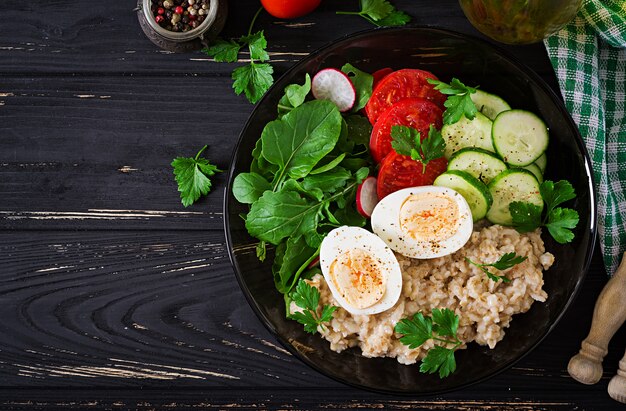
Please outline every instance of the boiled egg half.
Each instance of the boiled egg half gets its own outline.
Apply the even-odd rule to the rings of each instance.
[[[372,229],[390,248],[407,257],[422,259],[436,258],[450,254],[461,248],[470,239],[473,229],[473,223],[471,211],[468,204],[461,194],[447,187],[429,186],[420,186],[397,191],[383,198],[376,206],[372,213],[371,220]]]
[[[380,313],[394,306],[398,300],[402,289],[402,277],[399,264],[394,254],[384,241],[369,231],[358,227],[342,226],[331,231],[323,240],[320,250],[320,267],[333,296],[338,303],[350,313],[359,315]]]

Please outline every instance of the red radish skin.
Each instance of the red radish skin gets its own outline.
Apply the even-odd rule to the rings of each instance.
[[[353,108],[356,98],[356,91],[352,82],[348,76],[339,70],[332,68],[328,68],[320,71],[313,77],[312,84],[312,92],[314,97],[319,100],[329,100],[335,104],[341,112],[346,112]]]
[[[320,259],[318,255],[313,261],[311,261],[307,267],[307,269],[311,269],[319,265]]]
[[[379,200],[377,193],[377,178],[370,176],[363,181],[357,188],[356,201],[357,210],[363,217],[370,218],[373,211]]]

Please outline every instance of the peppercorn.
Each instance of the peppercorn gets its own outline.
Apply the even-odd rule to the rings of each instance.
[[[165,29],[178,32],[186,32],[198,27],[205,19],[209,9],[209,0],[151,0],[151,10],[157,24]]]

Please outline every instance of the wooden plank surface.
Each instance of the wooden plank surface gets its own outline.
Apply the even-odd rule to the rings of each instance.
[[[338,408],[542,410],[616,409],[605,390],[626,344],[626,331],[620,331],[611,345],[602,382],[587,388],[567,377],[566,364],[588,330],[593,304],[606,280],[598,252],[577,301],[543,344],[513,368],[487,382],[451,394],[421,399],[387,396],[350,389],[307,368],[283,349],[254,316],[236,282],[225,250],[221,204],[226,175],[215,177],[215,191],[188,210],[181,207],[168,163],[177,155],[191,155],[205,143],[218,166],[225,170],[239,132],[253,106],[231,92],[230,72],[236,65],[216,63],[200,53],[174,54],[160,51],[144,37],[137,23],[133,1],[105,2],[67,0],[10,3],[0,14],[0,319],[0,409],[111,409]],[[294,21],[280,21],[262,13],[257,27],[265,29],[277,75],[317,48],[341,36],[371,27],[359,17],[333,15],[337,9],[355,9],[357,1],[325,0],[318,12]],[[414,23],[451,28],[476,35],[453,0],[430,1],[398,0],[394,3],[414,16]],[[240,0],[232,8],[224,36],[243,35],[258,4],[257,0]],[[508,48],[546,77],[551,70],[541,46]]]

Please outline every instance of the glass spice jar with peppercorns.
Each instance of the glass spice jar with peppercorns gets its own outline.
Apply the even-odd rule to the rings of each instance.
[[[227,0],[138,0],[138,16],[140,24],[145,34],[153,43],[166,50],[176,52],[182,52],[200,49],[220,32],[224,25],[227,12]]]

